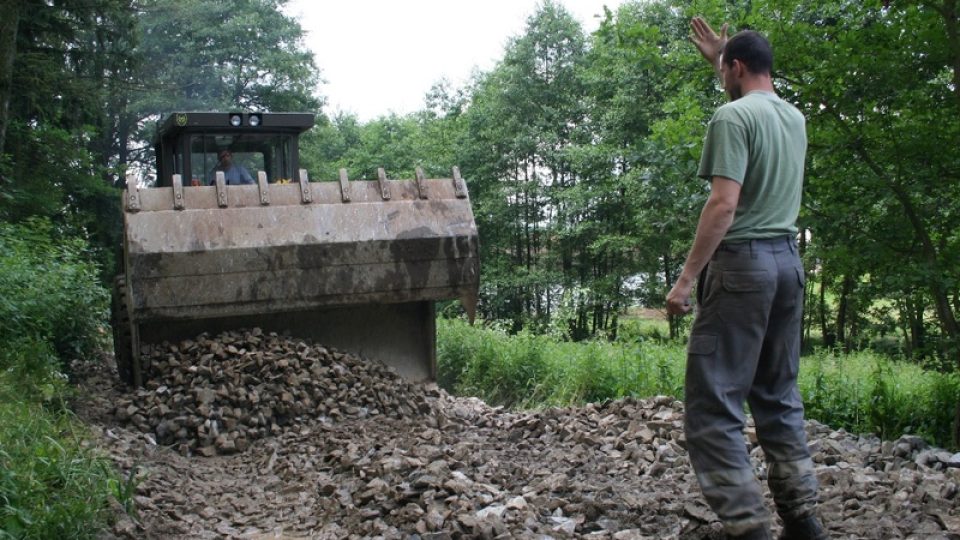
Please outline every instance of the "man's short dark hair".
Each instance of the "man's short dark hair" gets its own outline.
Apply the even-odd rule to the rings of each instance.
[[[773,67],[773,53],[769,41],[757,31],[745,30],[736,34],[727,41],[722,52],[722,60],[727,66],[732,66],[734,60],[740,60],[750,73],[772,75]]]

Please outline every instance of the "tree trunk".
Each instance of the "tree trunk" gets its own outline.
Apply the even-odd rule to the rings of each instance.
[[[610,337],[610,341],[615,341],[618,335],[619,315],[619,301],[615,301],[612,305],[610,309],[610,316],[609,327],[611,328]]]
[[[663,265],[666,287],[669,290],[673,285],[674,278],[671,271],[671,259],[668,253],[663,256]],[[678,318],[674,315],[668,315],[668,320],[669,336],[671,340],[678,338]]]
[[[909,336],[908,357],[913,357],[922,358],[927,355],[926,336],[925,328],[923,322],[924,303],[914,294],[910,294],[904,299],[903,303],[905,307],[904,312],[909,331]]]
[[[836,343],[835,334],[830,329],[827,323],[827,319],[826,315],[827,311],[826,306],[826,275],[821,271],[820,278],[819,315],[821,331],[824,346],[828,348],[832,347]]]
[[[960,105],[960,11],[957,0],[945,0],[941,2],[927,2],[943,17],[945,29],[947,36],[950,49],[949,54],[953,69],[953,90],[959,107]]]
[[[904,344],[903,351],[905,358],[909,359],[913,357],[913,346],[910,331],[910,326],[908,320],[908,311],[907,302],[902,298],[898,298],[896,301],[897,309],[904,315],[896,318],[896,321],[898,329],[902,335],[902,340]]]
[[[808,285],[803,291],[802,302],[801,326],[800,331],[800,346],[802,352],[805,348],[807,342],[809,326],[807,316],[807,298],[809,287]],[[801,227],[799,237],[799,255],[802,259],[806,251],[807,245],[806,234],[806,230]],[[806,271],[804,268],[804,272],[806,275]]]
[[[851,309],[851,295],[853,291],[854,280],[849,274],[845,274],[842,281],[836,327],[836,336],[837,342],[843,346],[845,352],[850,352],[851,348],[851,333],[847,330],[853,325],[848,320],[848,316]]]
[[[131,127],[133,122],[130,114],[124,112],[119,116],[117,128],[118,130],[117,136],[118,142],[118,165],[120,169],[119,173],[114,177],[114,185],[119,187],[123,178],[128,165],[129,157],[129,151],[128,147],[131,134]],[[124,109],[127,103],[124,103]]]
[[[846,286],[847,282],[846,277],[842,281],[835,327],[835,332],[837,343],[843,345],[846,349],[846,327],[847,297],[848,291]]]
[[[6,129],[9,123],[9,104],[12,93],[13,70],[17,49],[16,45],[19,22],[22,6],[22,0],[0,0],[0,11],[3,15],[0,19],[0,155],[4,153]]]
[[[960,402],[958,402],[955,412],[954,418],[953,429],[953,442],[955,446],[960,445]]]

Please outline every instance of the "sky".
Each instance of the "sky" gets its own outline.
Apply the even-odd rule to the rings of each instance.
[[[312,51],[325,83],[318,90],[327,100],[326,113],[349,112],[366,121],[392,112],[403,115],[423,108],[425,94],[434,83],[445,77],[457,88],[467,81],[474,69],[488,71],[501,59],[509,39],[522,34],[528,18],[535,12],[540,0],[290,0],[283,11],[298,20],[305,33],[305,45]],[[587,34],[597,28],[605,5],[615,8],[620,0],[557,0],[582,24]]]

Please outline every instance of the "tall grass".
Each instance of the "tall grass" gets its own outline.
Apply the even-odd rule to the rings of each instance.
[[[549,337],[525,332],[509,336],[504,330],[493,327],[470,326],[459,320],[439,320],[438,325],[438,382],[444,387],[457,393],[480,396],[492,404],[526,407],[567,405],[627,396],[682,395],[683,355],[681,345],[650,342],[626,345],[596,341],[583,343],[559,342]]]
[[[440,320],[438,324],[439,383],[450,392],[479,396],[492,404],[528,408],[574,405],[628,396],[643,397],[669,394],[682,400],[685,366],[685,343],[631,336],[631,342],[559,342],[549,337],[522,333],[513,336],[496,327],[470,326],[461,320]],[[906,433],[921,435],[938,446],[953,448],[953,416],[960,401],[960,376],[955,373],[943,373],[869,352],[841,355],[827,350],[802,358],[799,386],[804,399],[807,417],[856,433],[875,433],[885,438],[894,438]]]
[[[906,433],[917,434],[941,446],[953,447],[953,423],[960,397],[960,376],[957,372],[946,373],[901,360],[893,359],[871,352],[860,352],[841,354],[827,350],[821,350],[803,359],[799,383],[808,417],[815,418],[831,426],[842,427],[854,432],[872,432],[884,438],[894,438]]]
[[[36,403],[15,399],[6,390],[0,399],[0,539],[15,538],[91,538],[109,521],[109,499],[118,494],[119,483],[108,462],[94,454],[83,442],[86,435],[67,412]],[[12,381],[0,379],[0,386],[8,390],[13,387]]]

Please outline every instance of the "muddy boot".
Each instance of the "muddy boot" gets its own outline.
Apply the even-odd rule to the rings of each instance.
[[[784,540],[822,540],[828,538],[816,514],[819,498],[816,477],[811,459],[807,458],[792,462],[770,462],[768,472],[768,482],[777,507],[777,511],[784,524],[784,531],[780,538]]]
[[[779,540],[826,540],[829,538],[819,519],[814,515],[809,515],[800,519],[784,520],[784,528]]]

